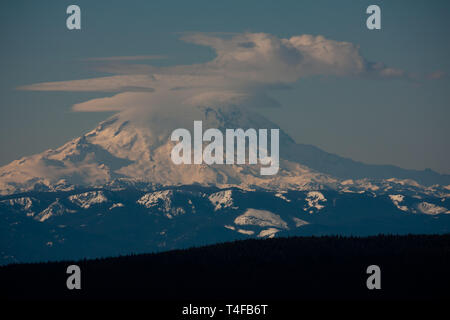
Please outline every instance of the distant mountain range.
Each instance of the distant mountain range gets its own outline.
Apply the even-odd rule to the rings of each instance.
[[[182,115],[159,113],[146,117],[137,117],[133,114],[121,113],[99,124],[97,128],[59,148],[14,161],[0,169],[1,263],[55,259],[68,259],[165,250],[251,237],[264,238],[282,235],[345,234],[366,235],[380,233],[447,233],[450,229],[450,176],[427,170],[423,171],[407,170],[392,166],[367,165],[327,153],[313,146],[297,144],[280,129],[280,172],[273,176],[261,176],[257,165],[174,165],[170,159],[170,153],[174,143],[168,138],[175,128],[192,128],[193,120],[202,120],[205,128],[257,128],[278,128],[275,124],[248,109],[233,107],[196,107]]]

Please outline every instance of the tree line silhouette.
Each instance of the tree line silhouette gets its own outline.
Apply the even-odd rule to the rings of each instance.
[[[361,238],[336,236],[279,238],[260,240],[252,239],[152,254],[143,254],[90,260],[21,264],[16,264],[0,267],[1,298],[6,299],[147,299],[162,301],[179,300],[241,300],[246,299],[267,301],[333,299],[385,300],[424,299],[448,299],[450,284],[450,234],[440,235],[382,235]],[[82,290],[68,290],[66,286],[66,267],[73,263],[81,267]],[[378,265],[381,269],[381,290],[367,290],[366,280],[369,276],[366,272],[368,265]]]

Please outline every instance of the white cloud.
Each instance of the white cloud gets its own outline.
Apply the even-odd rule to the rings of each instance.
[[[382,77],[405,77],[405,72],[399,69],[387,68],[381,63],[373,63],[369,62],[361,56],[358,46],[348,42],[343,42],[327,39],[322,36],[303,35],[292,37],[288,39],[281,39],[265,33],[246,33],[236,35],[230,39],[216,37],[205,34],[194,34],[185,36],[181,39],[190,42],[211,47],[217,52],[217,58],[203,66],[211,73],[219,73],[231,79],[242,79],[248,81],[271,83],[283,82],[287,83],[295,81],[303,77],[315,75],[362,76],[370,75]]]
[[[189,105],[228,104],[273,107],[279,104],[266,94],[273,87],[286,85],[302,78],[317,75],[352,76],[386,78],[408,78],[408,74],[403,70],[387,67],[382,63],[371,63],[361,56],[358,46],[348,42],[343,42],[327,39],[322,36],[302,35],[284,39],[266,33],[245,33],[222,36],[200,33],[183,35],[182,40],[193,43],[208,46],[215,50],[216,56],[213,60],[202,64],[162,67],[158,67],[142,64],[125,64],[120,61],[152,59],[156,56],[114,57],[89,59],[95,61],[110,61],[109,65],[102,66],[103,70],[117,74],[107,77],[67,81],[39,83],[21,87],[23,90],[46,91],[82,91],[119,92],[115,96],[87,101],[74,106],[74,111],[122,111],[135,108],[144,109],[155,103],[164,104]]]
[[[152,77],[145,75],[122,75],[116,76],[104,77],[89,79],[76,80],[40,83],[21,87],[19,89],[34,91],[75,91],[88,92],[92,91],[105,92],[110,92],[127,91],[127,88],[134,88],[151,89]]]
[[[138,56],[124,56],[104,57],[96,57],[92,58],[84,59],[84,61],[131,61],[146,60],[165,59],[168,57],[161,55],[142,55]]]

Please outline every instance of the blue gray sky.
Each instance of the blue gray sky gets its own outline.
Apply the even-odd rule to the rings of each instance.
[[[299,143],[313,144],[329,152],[368,163],[389,164],[418,169],[430,168],[443,173],[450,173],[449,113],[450,91],[450,47],[449,38],[450,22],[445,15],[450,10],[450,3],[443,1],[315,1],[75,1],[16,1],[2,2],[0,12],[0,34],[2,46],[0,53],[1,74],[0,79],[0,166],[18,158],[59,146],[91,129],[113,112],[73,112],[73,106],[94,99],[114,96],[118,92],[39,91],[21,90],[17,88],[47,82],[67,81],[111,76],[104,64],[127,66],[134,63],[147,64],[159,68],[169,68],[180,65],[201,65],[216,58],[216,52],[211,46],[215,40],[201,40],[197,34],[206,33],[214,39],[218,33],[248,34],[265,33],[273,39],[286,39],[307,34],[354,45],[365,62],[379,62],[383,64],[377,72],[391,69],[403,72],[399,77],[374,76],[370,66],[364,73],[316,71],[289,78],[289,90],[272,90],[267,93],[282,105],[278,108],[259,108],[261,112],[280,125]],[[365,25],[365,10],[369,4],[378,4],[382,11],[382,30],[370,32]],[[66,27],[66,7],[71,4],[79,4],[82,14],[82,31],[69,31]],[[265,69],[264,76],[275,74],[283,80],[286,73]],[[140,60],[115,60],[104,57],[136,57]],[[191,34],[190,42],[180,40]]]

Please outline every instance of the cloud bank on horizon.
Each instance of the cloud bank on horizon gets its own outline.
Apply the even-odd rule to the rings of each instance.
[[[321,36],[306,35],[294,36],[288,39],[281,38],[265,33],[247,33],[224,35],[201,33],[183,34],[181,39],[188,42],[209,47],[216,51],[216,56],[213,60],[200,64],[157,67],[146,64],[128,64],[121,61],[135,61],[163,57],[151,56],[96,58],[90,61],[109,61],[100,69],[114,75],[89,79],[39,83],[20,87],[21,90],[42,91],[116,92],[115,96],[89,100],[75,105],[72,110],[82,112],[114,111],[151,110],[156,104],[160,108],[177,108],[184,105],[209,105],[226,104],[243,105],[253,107],[275,107],[280,105],[266,93],[271,89],[285,86],[302,78],[313,76],[332,76],[411,80],[415,77],[404,70],[389,67],[381,62],[370,62],[361,55],[358,46],[351,43],[332,40]]]

